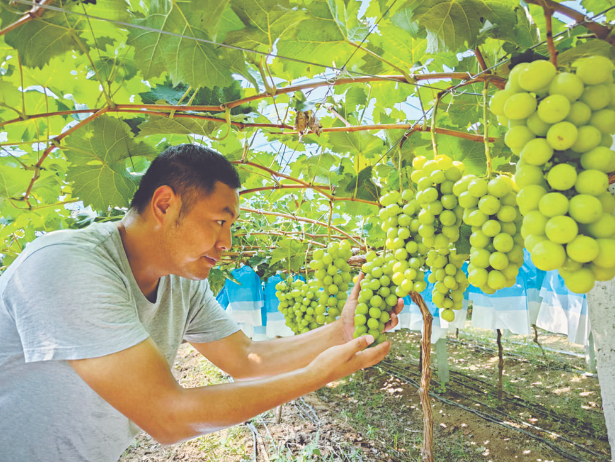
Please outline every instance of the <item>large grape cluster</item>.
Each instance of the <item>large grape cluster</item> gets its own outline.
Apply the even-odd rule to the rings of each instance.
[[[459,203],[463,208],[463,220],[466,225],[471,226],[472,232],[469,239],[471,246],[468,276],[470,283],[484,292],[490,294],[505,287],[514,285],[524,257],[523,249],[524,241],[521,235],[521,216],[517,208],[515,186],[512,180],[504,175],[496,175],[493,179],[479,178],[473,175],[466,175],[454,185],[453,192],[459,199]]]
[[[285,316],[286,325],[296,334],[307,332],[325,323],[323,318],[321,323],[316,322],[320,315],[317,314],[318,306],[317,300],[319,287],[311,281],[308,283],[298,278],[293,279],[291,275],[286,281],[279,282],[276,286],[276,296],[280,302],[277,309]]]
[[[521,231],[534,263],[541,270],[558,270],[572,292],[585,293],[592,289],[596,280],[611,280],[615,275],[615,218],[611,215],[615,205],[615,200],[607,191],[609,180],[607,173],[615,170],[615,153],[611,149],[615,132],[615,87],[612,74],[613,66],[609,59],[599,56],[579,59],[574,65],[576,72],[558,72],[550,62],[544,61],[520,64],[512,70],[506,88],[492,97],[490,106],[501,122],[509,126],[504,142],[520,157],[514,179],[520,189],[517,198],[519,208],[524,217]]]
[[[323,249],[316,250],[313,254],[313,259],[309,265],[315,272],[316,285],[323,289],[319,293],[317,309],[317,320],[320,325],[335,321],[340,314],[348,297],[347,292],[349,288],[349,283],[352,278],[350,274],[350,266],[347,261],[352,255],[351,245],[349,241],[344,240],[339,243],[333,242],[328,244],[326,251]]]

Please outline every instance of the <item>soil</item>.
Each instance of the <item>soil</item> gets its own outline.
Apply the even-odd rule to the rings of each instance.
[[[546,351],[546,356],[525,337],[512,336],[504,340],[504,367],[502,375],[502,396],[498,399],[498,354],[493,332],[466,329],[458,336],[448,335],[449,382],[445,385],[438,383],[436,356],[432,348],[432,376],[430,404],[434,418],[434,453],[436,461],[547,462],[581,461],[606,462],[611,460],[597,376],[587,372],[582,346],[568,344],[564,337],[541,332],[540,341],[546,349],[571,351],[575,356]],[[275,409],[233,428],[164,448],[142,432],[120,461],[297,461],[316,460],[339,461],[420,461],[423,432],[423,414],[417,386],[420,380],[419,357],[420,333],[401,331],[389,335],[393,343],[389,357],[377,366],[357,373],[283,406],[279,423]],[[231,380],[187,345],[180,349],[173,373],[183,386],[190,387],[226,382]]]

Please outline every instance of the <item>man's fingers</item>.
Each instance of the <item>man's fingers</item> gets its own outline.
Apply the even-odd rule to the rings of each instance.
[[[403,309],[404,305],[404,302],[402,298],[398,298],[398,301],[396,307],[395,305],[393,312],[394,310],[395,314],[400,314]]]
[[[364,277],[364,273],[360,272],[358,277],[357,282],[353,288],[350,295],[349,296],[349,300],[357,300],[359,295],[361,282]]]
[[[384,332],[386,332],[392,329],[397,326],[398,322],[398,316],[393,312],[391,312],[391,320],[385,324],[385,327]]]
[[[360,369],[370,367],[379,362],[387,355],[389,351],[391,346],[391,342],[387,341],[372,348],[366,349],[358,353],[357,354],[357,358],[361,364]]]

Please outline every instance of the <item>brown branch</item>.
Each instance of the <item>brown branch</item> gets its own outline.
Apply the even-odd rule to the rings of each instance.
[[[28,115],[27,118],[17,118],[5,121],[0,123],[0,127],[10,124],[20,122],[29,121],[33,119],[41,118],[45,118],[55,116],[60,116],[76,114],[85,113],[95,113],[101,109],[82,109],[84,110],[79,110],[61,111]]]
[[[28,200],[35,181],[38,179],[41,166],[43,162],[53,150],[57,148],[61,140],[105,113],[109,111],[109,107],[105,107],[90,116],[64,132],[53,139],[51,145],[47,147],[43,154],[35,166],[35,173],[30,183],[22,200],[24,200],[30,206]]]
[[[277,235],[281,236],[292,235],[300,235],[308,237],[312,239],[325,238],[327,237],[327,234],[318,234],[306,233],[299,231],[283,231],[279,230],[274,232],[255,232],[237,233],[232,236],[235,237],[240,237],[256,235]],[[347,239],[345,236],[340,236],[332,235],[331,238],[342,240]]]
[[[564,5],[551,0],[527,0],[527,3],[541,6],[544,8],[548,8],[553,11],[558,12],[576,21],[576,23],[581,24],[595,34],[598,38],[606,41],[612,45],[615,45],[615,36],[609,37],[612,28],[608,26],[605,26],[593,21],[580,12]]]
[[[423,444],[421,449],[423,462],[434,462],[433,447],[433,417],[429,392],[431,377],[431,336],[433,317],[419,292],[411,292],[410,296],[413,302],[419,307],[423,317],[424,326],[421,345],[421,376],[419,392],[423,413]]]
[[[546,33],[549,53],[552,64],[557,68],[557,56],[558,52],[555,48],[553,36],[552,23],[553,9],[543,5],[546,23]]]
[[[240,210],[246,212],[251,213],[255,213],[263,215],[277,216],[283,218],[292,219],[290,220],[305,222],[325,227],[329,227],[327,224],[319,221],[301,217],[297,217],[292,215],[282,213],[263,210],[254,209],[249,207],[241,207]],[[356,243],[360,247],[358,248],[364,249],[364,245],[354,237],[337,227],[331,225],[331,229],[335,230],[335,231]]]
[[[371,201],[360,199],[353,197],[337,197],[328,195],[323,193],[320,187],[300,184],[296,185],[280,185],[268,186],[239,191],[240,195],[248,194],[260,191],[272,190],[291,189],[312,189],[318,192],[327,196],[329,200],[336,201],[350,201],[364,203],[375,206],[380,207],[379,203],[375,201]]]
[[[323,128],[321,132],[350,132],[376,130],[384,130],[399,129],[417,131],[432,131],[430,126],[425,127],[413,124],[379,124],[377,125],[367,125],[347,127],[339,127]],[[471,133],[442,128],[436,128],[436,133],[446,135],[453,136],[478,142],[483,142],[484,140],[482,135],[475,135]],[[290,132],[271,132],[270,135],[276,135],[299,134],[295,131]],[[497,138],[491,136],[488,141],[495,142]]]
[[[479,47],[474,48],[474,53],[479,63],[480,67],[482,71],[486,71],[488,68]]]
[[[19,27],[28,22],[34,19],[40,18],[44,11],[44,5],[53,3],[53,0],[43,0],[39,3],[34,5],[31,10],[27,12],[18,20],[0,31],[0,36],[4,35]]]

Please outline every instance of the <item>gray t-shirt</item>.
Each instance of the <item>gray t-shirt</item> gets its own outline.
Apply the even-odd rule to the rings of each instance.
[[[138,427],[95,393],[76,373],[67,361],[104,356],[129,348],[151,337],[164,354],[171,368],[182,339],[193,342],[216,341],[236,332],[240,329],[216,301],[207,281],[191,281],[175,276],[166,276],[160,280],[155,303],[149,302],[138,287],[130,268],[117,227],[114,223],[93,225],[83,230],[59,231],[42,236],[30,244],[0,278],[0,460],[38,462],[94,462],[117,461],[138,432]]]

